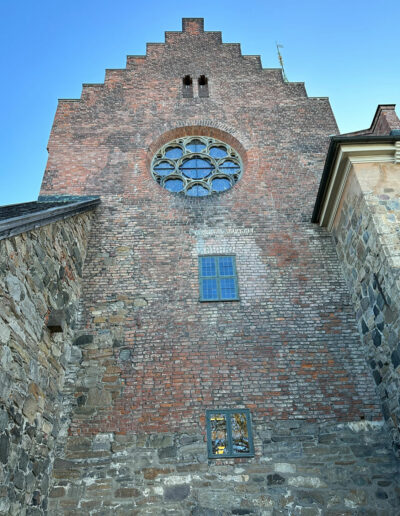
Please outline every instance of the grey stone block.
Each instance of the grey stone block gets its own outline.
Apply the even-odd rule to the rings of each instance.
[[[8,435],[4,434],[3,433],[0,437],[0,459],[3,464],[7,464],[8,458],[10,447],[10,441]]]
[[[164,499],[167,501],[181,501],[188,497],[190,493],[190,486],[187,484],[178,484],[180,485],[171,486],[167,486],[164,491]]]

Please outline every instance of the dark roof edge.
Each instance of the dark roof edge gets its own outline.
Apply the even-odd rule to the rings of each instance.
[[[75,202],[95,200],[100,200],[99,196],[91,195],[82,196],[65,194],[60,194],[58,195],[39,195],[37,202],[39,203],[44,202],[64,203],[69,202]]]
[[[0,240],[14,236],[25,232],[54,222],[58,220],[65,219],[80,213],[91,210],[100,204],[100,197],[85,198],[75,197],[67,204],[64,202],[70,200],[64,196],[57,199],[52,196],[45,196],[47,202],[52,200],[56,203],[54,207],[20,216],[7,219],[0,221]],[[39,197],[39,203],[45,199]],[[57,202],[64,204],[57,206]]]
[[[340,144],[369,143],[393,143],[400,140],[400,135],[370,135],[348,136],[335,136],[331,137],[327,155],[317,195],[311,220],[314,223],[318,223],[320,215],[322,204],[330,178],[332,165],[336,157],[337,151]]]

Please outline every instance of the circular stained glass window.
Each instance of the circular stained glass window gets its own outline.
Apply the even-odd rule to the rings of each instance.
[[[213,138],[196,136],[180,138],[166,144],[158,151],[153,159],[151,169],[153,178],[163,187],[171,192],[179,193],[191,197],[202,197],[228,190],[239,180],[242,172],[242,164],[239,154],[229,145]]]

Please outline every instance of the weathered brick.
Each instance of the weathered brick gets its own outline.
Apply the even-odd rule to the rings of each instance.
[[[50,514],[76,514],[80,511],[102,514],[176,513],[189,514],[264,514],[292,506],[296,514],[347,513],[343,507],[372,512],[378,506],[387,513],[400,505],[394,487],[375,483],[378,474],[397,478],[399,468],[376,422],[382,415],[360,341],[341,263],[346,263],[348,284],[368,275],[369,248],[376,237],[366,214],[351,206],[344,208],[346,233],[333,238],[310,221],[330,135],[338,130],[327,98],[308,98],[303,84],[284,82],[280,69],[262,69],[259,56],[243,56],[237,44],[222,44],[220,32],[204,32],[202,19],[184,19],[182,32],[166,33],[166,43],[148,44],[146,56],[128,56],[126,70],[107,70],[103,85],[84,85],[79,101],[60,100],[49,142],[49,158],[41,190],[41,195],[100,195],[102,201],[92,225],[86,258],[85,248],[89,217],[81,214],[73,224],[67,221],[44,228],[30,241],[23,238],[7,240],[1,248],[1,267],[9,276],[0,285],[13,298],[0,325],[1,343],[11,342],[1,358],[7,365],[13,356],[20,379],[28,369],[31,376],[22,390],[15,389],[8,369],[0,388],[4,399],[16,399],[11,421],[2,418],[1,460],[8,461],[10,434],[16,447],[23,441],[22,429],[39,443],[34,454],[43,457],[32,488],[47,493],[51,457],[57,455],[52,482]],[[153,180],[149,166],[160,146],[187,135],[219,139],[234,148],[243,161],[243,175],[231,190],[204,198],[191,198],[168,192]],[[213,408],[247,407],[251,409],[256,457],[208,460],[205,438],[205,410]],[[380,354],[388,326],[396,324],[395,299],[372,278],[362,284],[356,318],[366,341]],[[233,302],[200,303],[197,256],[204,254],[235,254],[240,300]],[[68,334],[63,340],[47,335],[36,345],[50,307],[68,304]],[[52,424],[65,423],[64,410],[70,415],[68,434],[62,433],[55,446],[48,436]],[[376,356],[374,373],[379,389],[388,363]],[[193,76],[193,98],[182,94],[182,78]],[[207,76],[209,97],[200,94],[198,78]],[[16,488],[30,482],[29,473],[17,472]],[[20,263],[29,271],[27,279],[14,276]],[[392,364],[396,363],[394,332],[389,343]],[[383,408],[390,419],[394,395]],[[67,345],[79,346],[69,362]],[[36,413],[45,420],[41,429],[36,428]],[[18,310],[25,315],[26,323],[20,325]],[[32,354],[37,355],[37,366],[32,365]],[[371,486],[368,498],[364,486]]]

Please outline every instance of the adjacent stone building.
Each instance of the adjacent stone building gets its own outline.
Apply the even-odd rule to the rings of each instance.
[[[382,412],[389,426],[395,450],[399,456],[400,444],[400,408],[398,367],[400,363],[400,300],[399,295],[400,283],[400,123],[394,111],[394,105],[380,105],[377,110],[370,129],[332,138],[312,220],[327,228],[333,233],[340,262],[351,294],[359,331],[364,345],[364,350],[372,372],[382,404]]]
[[[262,68],[259,56],[243,56],[239,45],[222,43],[220,32],[205,32],[202,19],[184,19],[182,32],[166,32],[165,43],[148,43],[146,56],[128,56],[125,70],[107,70],[104,84],[85,84],[79,100],[60,100],[49,142],[49,157],[38,202],[2,208],[0,290],[4,307],[0,314],[2,382],[0,508],[4,514],[237,515],[399,514],[400,504],[398,448],[399,386],[399,187],[398,183],[400,126],[393,106],[380,106],[370,130],[357,134],[328,137],[339,132],[327,98],[308,98],[303,84],[283,81],[281,70]]]

